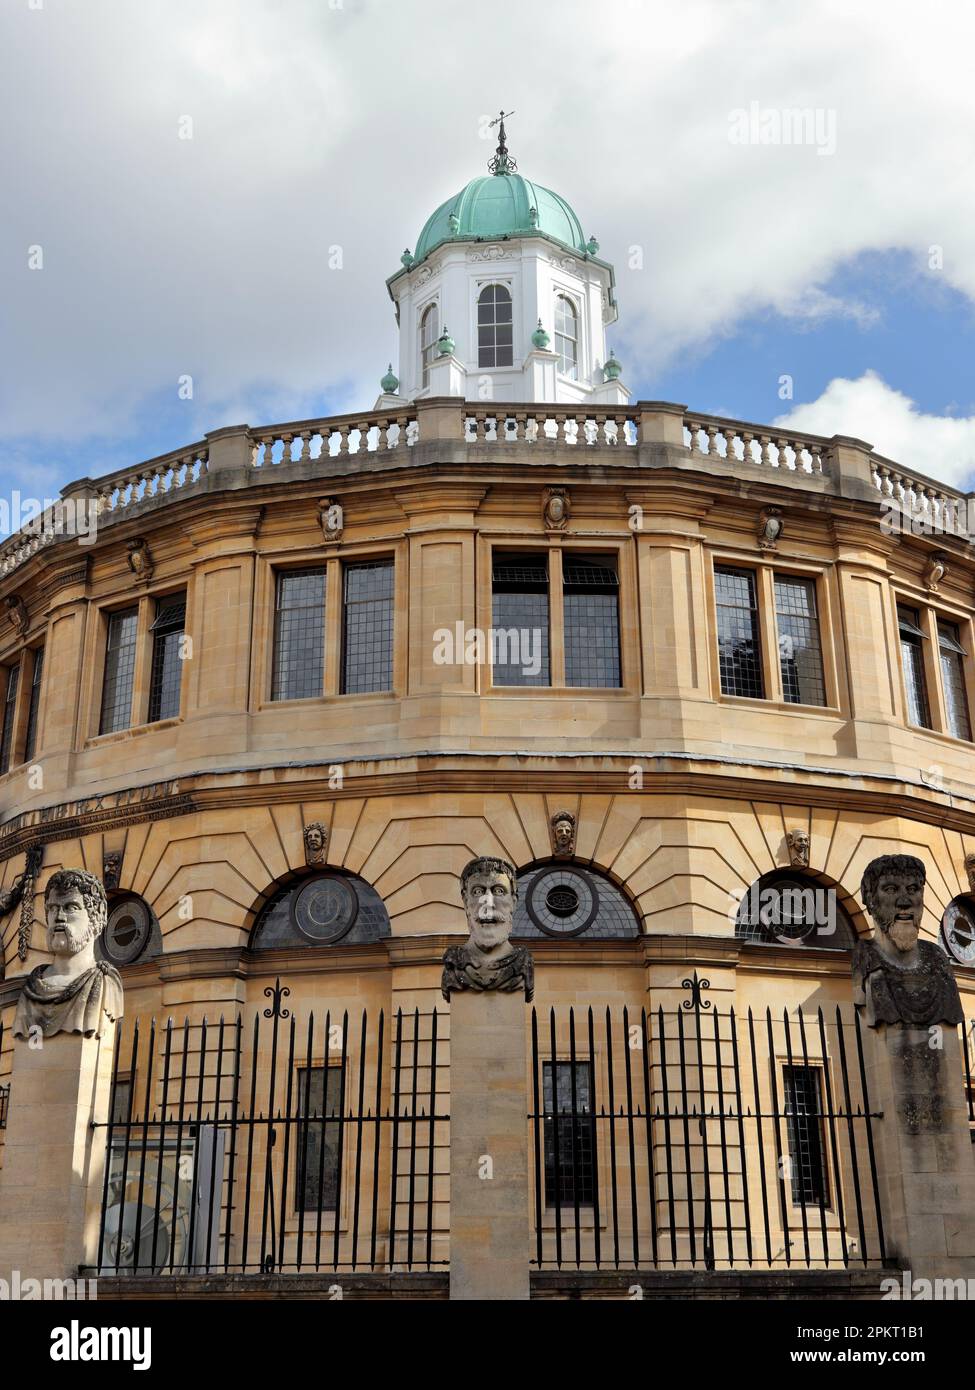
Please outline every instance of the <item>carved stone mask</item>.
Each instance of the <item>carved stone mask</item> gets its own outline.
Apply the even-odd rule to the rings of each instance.
[[[48,896],[46,904],[46,918],[49,950],[53,953],[77,955],[97,933],[97,929],[92,922],[81,894],[75,887],[63,891],[53,890]]]
[[[907,954],[915,945],[918,938],[923,910],[924,883],[917,875],[894,872],[889,872],[882,875],[867,906],[877,927],[886,934],[899,952]]]
[[[511,882],[508,875],[494,870],[473,873],[465,885],[464,903],[471,939],[481,951],[491,951],[508,940],[512,926],[514,899]]]

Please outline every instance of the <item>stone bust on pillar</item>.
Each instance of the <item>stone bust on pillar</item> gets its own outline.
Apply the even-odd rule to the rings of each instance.
[[[123,1004],[122,980],[116,968],[94,957],[95,938],[104,930],[107,920],[107,901],[102,883],[92,874],[79,869],[62,869],[52,875],[45,888],[45,901],[48,947],[54,958],[53,963],[39,966],[28,975],[18,1002],[13,1029],[14,1038],[29,1038],[32,1029],[39,1029],[45,1039],[64,1032],[100,1038],[107,1024],[121,1017]]]
[[[871,861],[864,872],[861,887],[861,898],[874,923],[873,937],[858,943],[853,956],[854,1003],[864,1008],[868,1025],[874,1029],[883,1024],[900,1024],[917,1029],[939,1024],[954,1026],[964,1021],[957,984],[948,957],[936,943],[919,940],[926,872],[922,861],[910,855],[885,855]]]
[[[513,992],[524,989],[526,1002],[533,997],[533,958],[527,949],[513,946],[510,939],[517,893],[517,875],[512,865],[502,858],[480,857],[467,864],[461,875],[461,891],[468,923],[469,937],[463,945],[447,948],[443,958],[442,993],[449,1002],[450,992],[464,990]]]

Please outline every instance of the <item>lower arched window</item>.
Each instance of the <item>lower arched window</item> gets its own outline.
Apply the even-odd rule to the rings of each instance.
[[[261,950],[285,947],[309,947],[368,943],[390,936],[390,923],[384,904],[376,891],[363,880],[352,875],[325,873],[307,877],[275,893],[260,915],[252,933],[251,949]]]
[[[131,893],[114,893],[109,895],[107,927],[96,939],[96,952],[101,958],[117,968],[133,964],[140,960],[154,957],[162,952],[161,932],[154,913],[142,897]]]
[[[745,941],[761,944],[841,950],[851,949],[856,940],[856,932],[846,912],[839,903],[836,889],[788,871],[767,874],[752,884],[740,903],[736,917],[735,936]]]
[[[596,939],[639,936],[639,923],[629,902],[617,887],[598,873],[572,865],[550,864],[524,871],[518,875],[518,902],[516,906],[512,936],[521,937],[575,938],[583,936]]]
[[[942,943],[951,958],[960,964],[971,966],[975,964],[975,898],[967,895],[961,895],[952,900],[945,909],[942,919],[941,928]]]

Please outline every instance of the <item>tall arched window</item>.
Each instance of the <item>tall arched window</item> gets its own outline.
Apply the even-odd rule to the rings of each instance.
[[[555,350],[559,358],[558,369],[561,374],[576,380],[578,373],[578,319],[574,305],[570,299],[563,295],[557,295],[555,307]]]
[[[513,361],[512,330],[513,319],[511,294],[505,286],[495,284],[487,286],[481,291],[478,300],[478,366],[483,367],[496,367],[511,366]]]
[[[433,303],[429,305],[423,313],[420,326],[420,350],[422,374],[421,386],[425,387],[429,385],[429,379],[430,367],[435,355],[436,345],[439,335],[439,320],[437,304]]]

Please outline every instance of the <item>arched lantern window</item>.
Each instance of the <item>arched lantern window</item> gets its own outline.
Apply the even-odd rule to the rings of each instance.
[[[478,367],[496,367],[511,366],[513,361],[513,311],[510,291],[503,285],[493,284],[482,288],[478,298]]]
[[[556,297],[555,308],[555,350],[558,356],[558,369],[559,373],[572,379],[578,379],[578,316],[573,302],[566,296],[561,294]]]
[[[431,303],[423,312],[420,324],[420,351],[422,378],[421,385],[425,387],[429,385],[430,368],[436,352],[436,346],[439,336],[439,319],[437,303]]]

